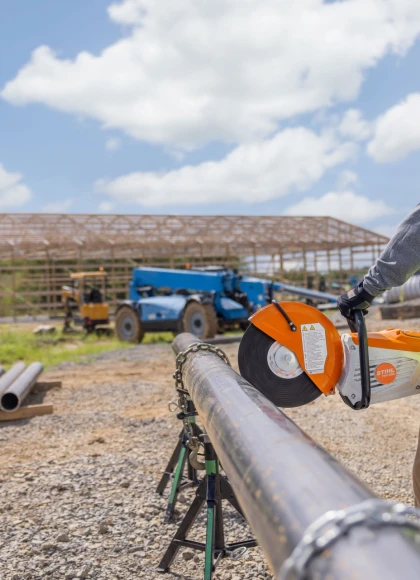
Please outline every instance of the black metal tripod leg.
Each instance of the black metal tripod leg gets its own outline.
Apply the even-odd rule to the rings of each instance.
[[[194,550],[204,551],[205,556],[204,569],[204,580],[213,580],[213,575],[219,560],[233,553],[236,557],[241,556],[245,549],[257,546],[255,539],[249,539],[225,545],[222,499],[228,500],[235,509],[243,516],[242,512],[230,484],[225,476],[220,473],[220,465],[213,447],[207,438],[204,442],[204,450],[206,470],[206,474],[197,489],[195,498],[164,555],[157,569],[160,572],[167,572],[181,547],[187,547]],[[187,535],[194,523],[205,501],[207,506],[206,542],[202,543],[187,539]]]
[[[221,498],[227,500],[238,513],[245,519],[243,512],[237,500],[231,485],[228,479],[224,476],[220,476],[220,480]],[[258,545],[255,539],[249,539],[231,543],[227,546],[230,551],[234,551],[240,548],[250,548],[255,547]]]
[[[191,464],[189,460],[189,456],[191,452],[189,448],[187,453],[188,457],[187,468],[187,481],[185,485],[190,487],[196,485],[198,485],[199,482],[198,478],[197,471]]]
[[[156,490],[157,494],[163,495],[163,493],[166,488],[172,474],[177,464],[182,445],[182,439],[184,431],[183,429],[180,434],[178,442],[174,450],[165,470],[163,474]]]
[[[222,476],[220,478],[221,493],[222,499],[226,499],[243,518],[244,516],[243,512],[237,500],[233,490],[229,482],[226,477]]]
[[[223,522],[221,508],[220,477],[218,460],[213,447],[210,442],[205,441],[204,446],[207,486],[207,492],[206,496],[207,502],[207,522],[206,537],[205,560],[204,580],[212,580],[214,568],[216,547],[224,551]]]
[[[188,452],[187,448],[184,442],[182,442],[177,465],[174,476],[173,480],[169,499],[168,504],[165,515],[164,522],[168,523],[172,520],[178,495],[179,493],[186,460],[187,460]]]
[[[221,483],[222,477],[218,470],[215,479],[215,514],[216,518],[215,553],[214,555],[217,560],[220,556],[224,557],[225,553],[225,544],[224,525],[224,521],[222,503]]]
[[[176,533],[162,559],[157,569],[160,572],[167,572],[183,543],[187,541],[186,537],[190,529],[194,523],[205,501],[207,484],[206,479],[203,479],[197,489],[196,496],[180,525]]]

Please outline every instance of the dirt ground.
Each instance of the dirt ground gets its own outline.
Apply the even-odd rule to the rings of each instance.
[[[54,415],[9,423],[0,423],[0,486],[3,492],[0,507],[0,558],[1,578],[16,580],[31,578],[93,578],[99,580],[142,578],[147,579],[163,578],[155,570],[191,495],[183,494],[176,523],[167,525],[162,524],[167,499],[156,495],[155,489],[177,438],[179,423],[168,410],[168,402],[175,398],[173,382],[174,358],[169,345],[154,344],[98,355],[85,364],[63,363],[44,375],[45,380],[62,380],[63,387],[46,393],[44,401],[54,404]],[[287,414],[312,437],[336,456],[383,498],[412,503],[411,472],[420,420],[420,396],[375,405],[362,412],[352,411],[336,396],[319,399],[303,408],[288,410]],[[223,561],[215,574],[220,580],[263,579],[271,578],[260,549],[251,549],[239,562]],[[202,577],[202,555],[187,561],[180,555],[169,577],[196,580]],[[227,531],[235,541],[248,532],[241,520],[233,517]],[[227,345],[224,349],[236,368],[237,345]],[[372,321],[369,327],[375,329],[396,325],[392,323]],[[404,328],[420,329],[420,320],[403,323]],[[201,531],[195,531],[195,539],[201,536]]]

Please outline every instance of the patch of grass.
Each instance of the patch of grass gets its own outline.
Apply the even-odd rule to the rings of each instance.
[[[72,361],[78,362],[86,357],[117,349],[132,348],[133,344],[119,341],[115,336],[111,337],[102,336],[98,337],[94,334],[85,336],[83,332],[64,335],[59,331],[54,334],[37,335],[33,334],[33,327],[26,325],[1,325],[0,330],[0,364],[7,369],[16,362],[21,360],[28,364],[35,361],[41,362],[46,369],[59,363]],[[142,344],[169,343],[173,340],[173,334],[169,331],[159,333],[146,333]]]
[[[171,332],[159,332],[157,333],[146,333],[142,342],[142,343],[146,344],[161,343],[170,343],[172,342],[174,338],[174,334]]]
[[[54,334],[37,335],[33,334],[34,325],[20,324],[0,325],[0,364],[7,369],[16,362],[21,360],[28,364],[35,361],[41,362],[47,368],[60,363],[72,361],[77,362],[89,356],[117,349],[123,349],[133,346],[133,344],[119,341],[115,336],[111,337],[102,336],[98,337],[94,334],[85,336],[83,332],[64,335],[59,331]],[[172,332],[145,333],[142,344],[171,343],[174,337]],[[241,331],[228,331],[225,336],[237,335]]]
[[[126,348],[132,345],[118,341],[115,337],[98,337],[94,335],[84,337],[83,333],[72,335],[63,335],[59,332],[52,335],[34,335],[32,329],[4,326],[0,328],[0,364],[7,368],[20,360],[28,364],[34,361],[39,361],[47,368],[62,362],[77,361],[87,356],[97,354],[116,349]]]

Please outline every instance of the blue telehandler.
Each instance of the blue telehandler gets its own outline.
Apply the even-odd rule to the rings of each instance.
[[[308,299],[324,302],[336,303],[336,296],[324,293],[248,276],[242,276],[235,270],[230,270],[223,267],[207,267],[181,270],[139,267],[134,269],[129,288],[129,298],[118,305],[115,317],[116,334],[120,340],[140,343],[146,332],[156,331],[189,332],[202,339],[211,338],[218,332],[247,327],[249,316],[272,300],[275,292],[285,292],[295,294]]]

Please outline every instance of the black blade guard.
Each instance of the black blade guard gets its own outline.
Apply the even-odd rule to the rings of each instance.
[[[272,359],[273,345],[277,345],[276,341],[251,324],[244,334],[239,347],[238,358],[240,373],[246,380],[277,406],[287,408],[303,406],[319,397],[322,393],[303,371],[297,376],[286,378],[276,374],[273,364],[269,365],[269,360]]]

